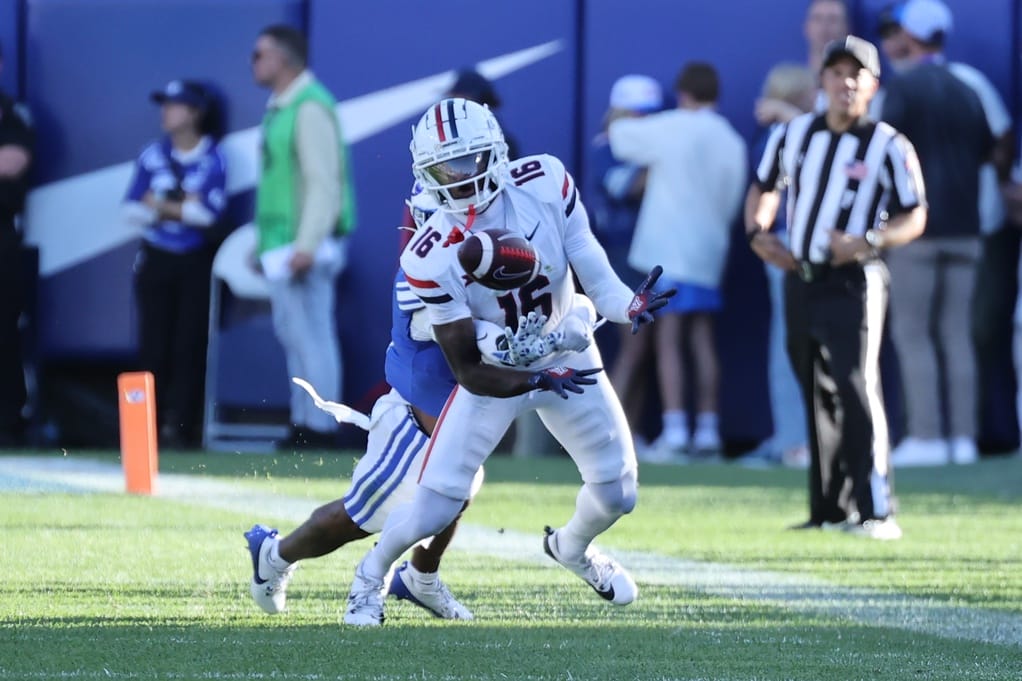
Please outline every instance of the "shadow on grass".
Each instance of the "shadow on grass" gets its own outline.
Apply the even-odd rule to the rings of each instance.
[[[220,622],[204,616],[122,616],[112,611],[97,617],[64,617],[0,623],[0,679],[79,678],[395,680],[472,679],[663,681],[670,679],[834,679],[843,678],[955,680],[962,679],[1017,679],[1022,668],[1016,648],[951,640],[859,624],[825,620],[760,605],[698,597],[664,588],[640,607],[616,609],[586,600],[584,605],[569,597],[560,601],[548,590],[528,590],[524,593],[476,593],[487,604],[472,623],[436,621],[408,604],[388,604],[388,623],[380,629],[362,630],[340,625],[335,617],[313,619],[290,615],[273,618],[225,613]]]

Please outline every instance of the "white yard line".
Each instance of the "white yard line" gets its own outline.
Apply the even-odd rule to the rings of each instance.
[[[942,601],[840,586],[809,576],[748,569],[726,564],[685,560],[653,553],[608,550],[630,570],[638,582],[679,587],[742,601],[749,601],[876,626],[909,630],[942,637],[1022,647],[1022,615],[957,606]],[[86,493],[123,491],[124,483],[120,466],[89,460],[31,457],[0,457],[0,491]],[[302,522],[320,502],[315,500],[259,494],[240,486],[204,477],[161,473],[158,480],[158,497],[256,516]],[[462,523],[451,548],[461,551],[550,568],[557,567],[543,552],[539,535]]]

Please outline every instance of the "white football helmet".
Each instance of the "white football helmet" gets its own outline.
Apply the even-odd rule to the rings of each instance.
[[[466,99],[450,98],[442,100],[426,111],[414,127],[410,149],[413,159],[413,174],[424,189],[435,197],[439,205],[439,210],[450,213],[466,213],[471,205],[479,213],[503,190],[503,175],[508,163],[507,146],[498,122],[487,107]]]
[[[410,210],[411,215],[416,229],[421,228],[424,223],[435,213],[439,206],[435,197],[424,189],[420,182],[416,181],[413,185],[408,199],[405,201]]]

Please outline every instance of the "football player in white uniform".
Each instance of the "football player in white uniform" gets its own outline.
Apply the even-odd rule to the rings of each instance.
[[[426,305],[436,338],[458,382],[433,431],[414,501],[391,512],[376,545],[357,566],[344,622],[364,626],[382,625],[387,572],[400,555],[418,541],[443,529],[464,508],[474,476],[517,416],[533,408],[576,463],[584,483],[578,495],[574,515],[558,530],[547,529],[543,548],[556,561],[583,579],[602,597],[620,606],[634,601],[637,585],[619,563],[590,547],[594,538],[635,507],[637,488],[637,469],[631,434],[616,394],[601,371],[602,361],[595,344],[587,344],[561,360],[572,369],[554,365],[555,359],[540,358],[530,365],[531,372],[498,367],[483,359],[477,346],[473,319],[514,328],[521,316],[534,312],[546,317],[548,328],[554,329],[578,310],[572,275],[573,269],[596,310],[612,323],[651,323],[653,311],[665,305],[673,290],[658,294],[650,290],[660,273],[657,267],[634,294],[617,278],[592,233],[574,182],[560,161],[549,155],[529,156],[509,163],[501,129],[488,109],[469,100],[448,98],[431,107],[414,127],[411,148],[415,178],[439,201],[439,209],[417,232],[400,257],[410,288]],[[458,245],[468,232],[501,228],[521,235],[533,245],[541,265],[534,279],[517,289],[499,292],[470,281],[457,260]]]
[[[379,532],[391,510],[412,500],[431,431],[455,383],[447,364],[433,340],[425,304],[412,294],[402,272],[398,272],[394,287],[392,341],[386,355],[385,371],[393,390],[376,401],[370,418],[331,401],[320,406],[337,418],[369,429],[366,454],[359,459],[346,495],[317,508],[303,524],[284,537],[276,530],[258,523],[245,534],[254,569],[249,591],[258,606],[271,615],[285,610],[288,587],[300,560],[326,555],[348,543]],[[556,330],[544,331],[545,317],[532,313],[521,319],[516,331],[478,320],[475,324],[480,353],[495,365],[524,367],[545,356],[555,356],[564,348],[588,345],[596,313],[582,306]],[[438,617],[449,619],[472,619],[471,611],[455,599],[438,575],[441,558],[454,533],[459,518],[455,519],[430,541],[416,546],[411,558],[396,571],[390,583],[390,594],[417,604]],[[414,188],[409,204],[417,227],[438,207],[432,196]],[[482,481],[482,468],[471,485],[473,495]]]

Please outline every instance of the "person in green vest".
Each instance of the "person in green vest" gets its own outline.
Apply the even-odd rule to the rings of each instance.
[[[288,374],[311,382],[326,400],[340,401],[342,368],[335,316],[335,282],[346,261],[346,238],[355,226],[355,205],[348,154],[336,112],[337,101],[307,68],[308,45],[303,33],[287,25],[273,25],[261,30],[251,56],[254,81],[271,92],[262,126],[261,174],[257,189],[255,217],[258,233],[258,260],[269,285],[274,331],[285,350]],[[292,428],[290,437],[278,444],[282,449],[331,447],[336,444],[336,424],[332,416],[318,409],[296,385],[291,384],[290,412]]]

